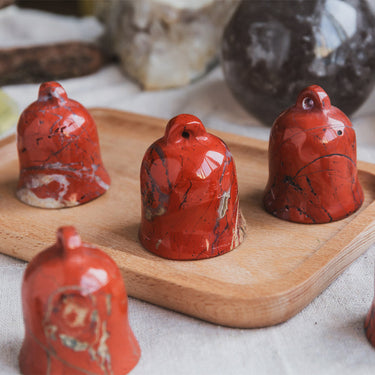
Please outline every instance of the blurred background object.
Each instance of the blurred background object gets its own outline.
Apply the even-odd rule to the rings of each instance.
[[[13,12],[20,8],[32,8],[64,15],[85,16],[94,14],[104,24],[105,34],[99,44],[93,39],[94,44],[70,45],[70,40],[67,34],[64,46],[47,43],[38,43],[38,48],[32,46],[25,48],[0,49],[0,85],[28,82],[39,82],[45,80],[56,80],[71,77],[75,77],[93,73],[113,58],[118,58],[123,71],[147,90],[162,89],[183,86],[199,78],[217,64],[220,41],[224,28],[240,0],[64,0],[47,1],[43,0],[0,0],[5,6],[15,2],[18,8],[11,6]],[[27,26],[34,34],[39,25],[27,22],[22,34],[27,35]],[[0,24],[0,43],[7,38],[2,34]],[[24,23],[17,22],[17,28]]]
[[[64,0],[66,1],[52,0],[47,1],[45,0],[16,0],[17,6],[25,8],[30,8],[42,10],[55,13],[70,15],[79,15],[80,11],[79,0]]]
[[[79,42],[72,41],[63,43],[51,44],[40,46],[0,49],[0,85],[7,85],[11,84],[32,82],[36,83],[53,80],[83,76],[95,72],[104,65],[105,57],[100,48],[93,43]]]
[[[18,108],[15,102],[6,94],[0,90],[0,140],[4,137],[11,131],[13,127],[15,128],[19,113]]]
[[[232,92],[243,107],[266,124],[270,125],[280,113],[294,102],[300,90],[312,84],[321,85],[331,98],[333,104],[349,115],[358,109],[371,93],[375,82],[375,17],[366,0],[313,0],[307,1],[289,0],[281,1],[265,0],[261,1],[243,0],[239,6],[225,30],[222,42],[222,65],[226,80]]]
[[[15,0],[0,0],[0,9],[8,6],[14,3]]]
[[[87,75],[96,72],[110,59],[98,43],[98,39],[102,34],[104,29],[93,16],[84,18],[68,17],[47,12],[25,9],[13,5],[0,9],[0,85],[33,82],[38,83],[42,81],[56,80]],[[77,9],[72,5],[81,3],[70,1],[21,1],[20,5],[34,6],[47,5],[55,9],[59,5],[68,12]],[[48,29],[48,33],[44,30]]]
[[[246,110],[269,126],[282,111],[293,103],[300,89],[311,84],[319,84],[328,92],[334,104],[350,115],[366,100],[375,83],[375,0],[262,0],[54,0],[0,0],[0,42],[0,85],[63,79],[91,74],[117,58],[122,71],[146,90],[166,89],[185,85],[197,80],[215,66],[221,42],[222,65],[226,81],[236,98]],[[19,7],[41,9],[49,12],[42,12]]]
[[[96,13],[106,26],[107,30],[107,40],[104,44],[120,58],[122,68],[128,75],[141,84],[144,89],[149,90],[182,86],[198,78],[210,69],[216,63],[222,31],[225,25],[238,4],[238,0],[110,0],[96,3]]]

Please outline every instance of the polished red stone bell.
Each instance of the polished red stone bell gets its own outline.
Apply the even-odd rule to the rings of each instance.
[[[86,109],[79,103],[69,98],[61,85],[55,82],[45,82],[40,87],[38,99],[24,110],[19,120],[17,132],[17,142],[20,167],[20,176],[17,189],[17,196],[23,202],[33,206],[47,208],[57,208],[75,206],[89,201],[101,195],[109,188],[110,180],[101,160],[97,130],[94,121]]]
[[[232,155],[224,142],[217,137],[207,132],[199,119],[193,115],[182,114],[169,121],[164,136],[151,145],[144,156],[141,169],[142,216],[139,237],[143,246],[150,251],[165,258],[180,260],[203,259],[223,254],[237,247],[243,240],[245,223],[240,212],[236,171]]]
[[[123,375],[129,372],[138,362],[140,355],[140,349],[128,322],[127,295],[120,271],[112,259],[100,250],[88,244],[83,243],[73,227],[62,227],[58,231],[56,244],[42,252],[32,259],[25,272],[22,287],[22,296],[25,336],[19,358],[21,372],[25,375],[47,374],[52,375],[81,375],[85,374],[116,375]]]
[[[335,221],[346,217],[355,212],[361,205],[363,201],[363,192],[358,180],[356,162],[356,139],[355,132],[350,121],[342,111],[331,105],[329,97],[321,87],[314,85],[305,89],[300,93],[296,104],[281,114],[275,121],[271,130],[269,146],[269,178],[264,197],[264,207],[271,214],[285,220],[302,223],[325,223]]]

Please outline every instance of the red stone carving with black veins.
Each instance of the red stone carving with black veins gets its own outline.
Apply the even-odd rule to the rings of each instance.
[[[331,105],[329,97],[321,87],[315,85],[307,88],[299,94],[296,105],[283,112],[275,121],[271,130],[269,146],[269,180],[265,189],[264,202],[265,209],[273,215],[285,220],[303,223],[326,223],[342,219],[355,212],[361,205],[364,199],[362,189],[358,180],[356,161],[356,139],[355,132],[350,121],[344,113],[337,108]]]
[[[81,375],[85,374],[96,375],[125,375],[137,364],[140,357],[140,349],[128,321],[128,304],[126,291],[121,273],[113,260],[102,251],[89,244],[82,242],[74,227],[63,227],[58,230],[56,244],[41,252],[31,260],[25,272],[22,287],[22,298],[25,335],[19,357],[20,371],[25,375],[47,374],[52,375]]]
[[[18,198],[25,203],[33,206],[47,208],[57,208],[75,206],[87,202],[100,196],[109,188],[110,178],[103,165],[100,153],[98,135],[95,123],[88,111],[79,103],[69,98],[61,85],[55,82],[45,82],[40,87],[38,99],[24,110],[19,120],[17,134],[17,142],[20,166],[20,176],[17,191]]]
[[[238,246],[244,240],[245,222],[240,213],[236,172],[233,158],[228,148],[222,140],[206,131],[200,120],[192,115],[182,114],[169,121],[164,136],[151,145],[144,156],[141,168],[142,219],[139,236],[141,242],[146,249],[160,256],[172,259],[185,260],[209,258],[228,252]]]

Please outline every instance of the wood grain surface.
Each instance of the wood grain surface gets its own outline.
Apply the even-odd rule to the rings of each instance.
[[[368,249],[375,239],[375,165],[359,162],[359,177],[365,193],[365,202],[359,211],[345,220],[321,225],[308,225],[285,222],[266,213],[262,208],[261,199],[268,175],[267,142],[220,132],[212,131],[227,143],[233,154],[236,164],[239,183],[241,209],[247,221],[248,231],[244,243],[232,252],[212,259],[193,261],[175,261],[162,259],[143,249],[138,240],[140,213],[139,169],[144,152],[152,142],[163,135],[166,120],[112,110],[98,108],[90,110],[98,125],[103,159],[112,179],[112,186],[106,194],[92,202],[78,207],[56,210],[49,210],[30,207],[18,201],[15,195],[18,173],[18,163],[14,137],[2,142],[0,149],[0,252],[28,261],[40,251],[54,243],[56,230],[60,225],[75,225],[84,241],[94,243],[114,258],[123,273],[129,295],[177,311],[214,323],[234,327],[259,327],[273,325],[284,321],[296,314],[325,289],[350,263]]]

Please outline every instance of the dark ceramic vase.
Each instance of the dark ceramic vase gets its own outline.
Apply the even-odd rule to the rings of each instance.
[[[280,112],[292,105],[299,92],[305,87],[314,84],[324,87],[334,104],[349,115],[359,108],[372,91],[375,81],[375,17],[366,0],[313,0],[305,1],[291,0],[275,1],[271,0],[255,1],[243,0],[225,30],[222,42],[222,65],[227,83],[234,95],[244,108],[266,124],[271,125]]]

